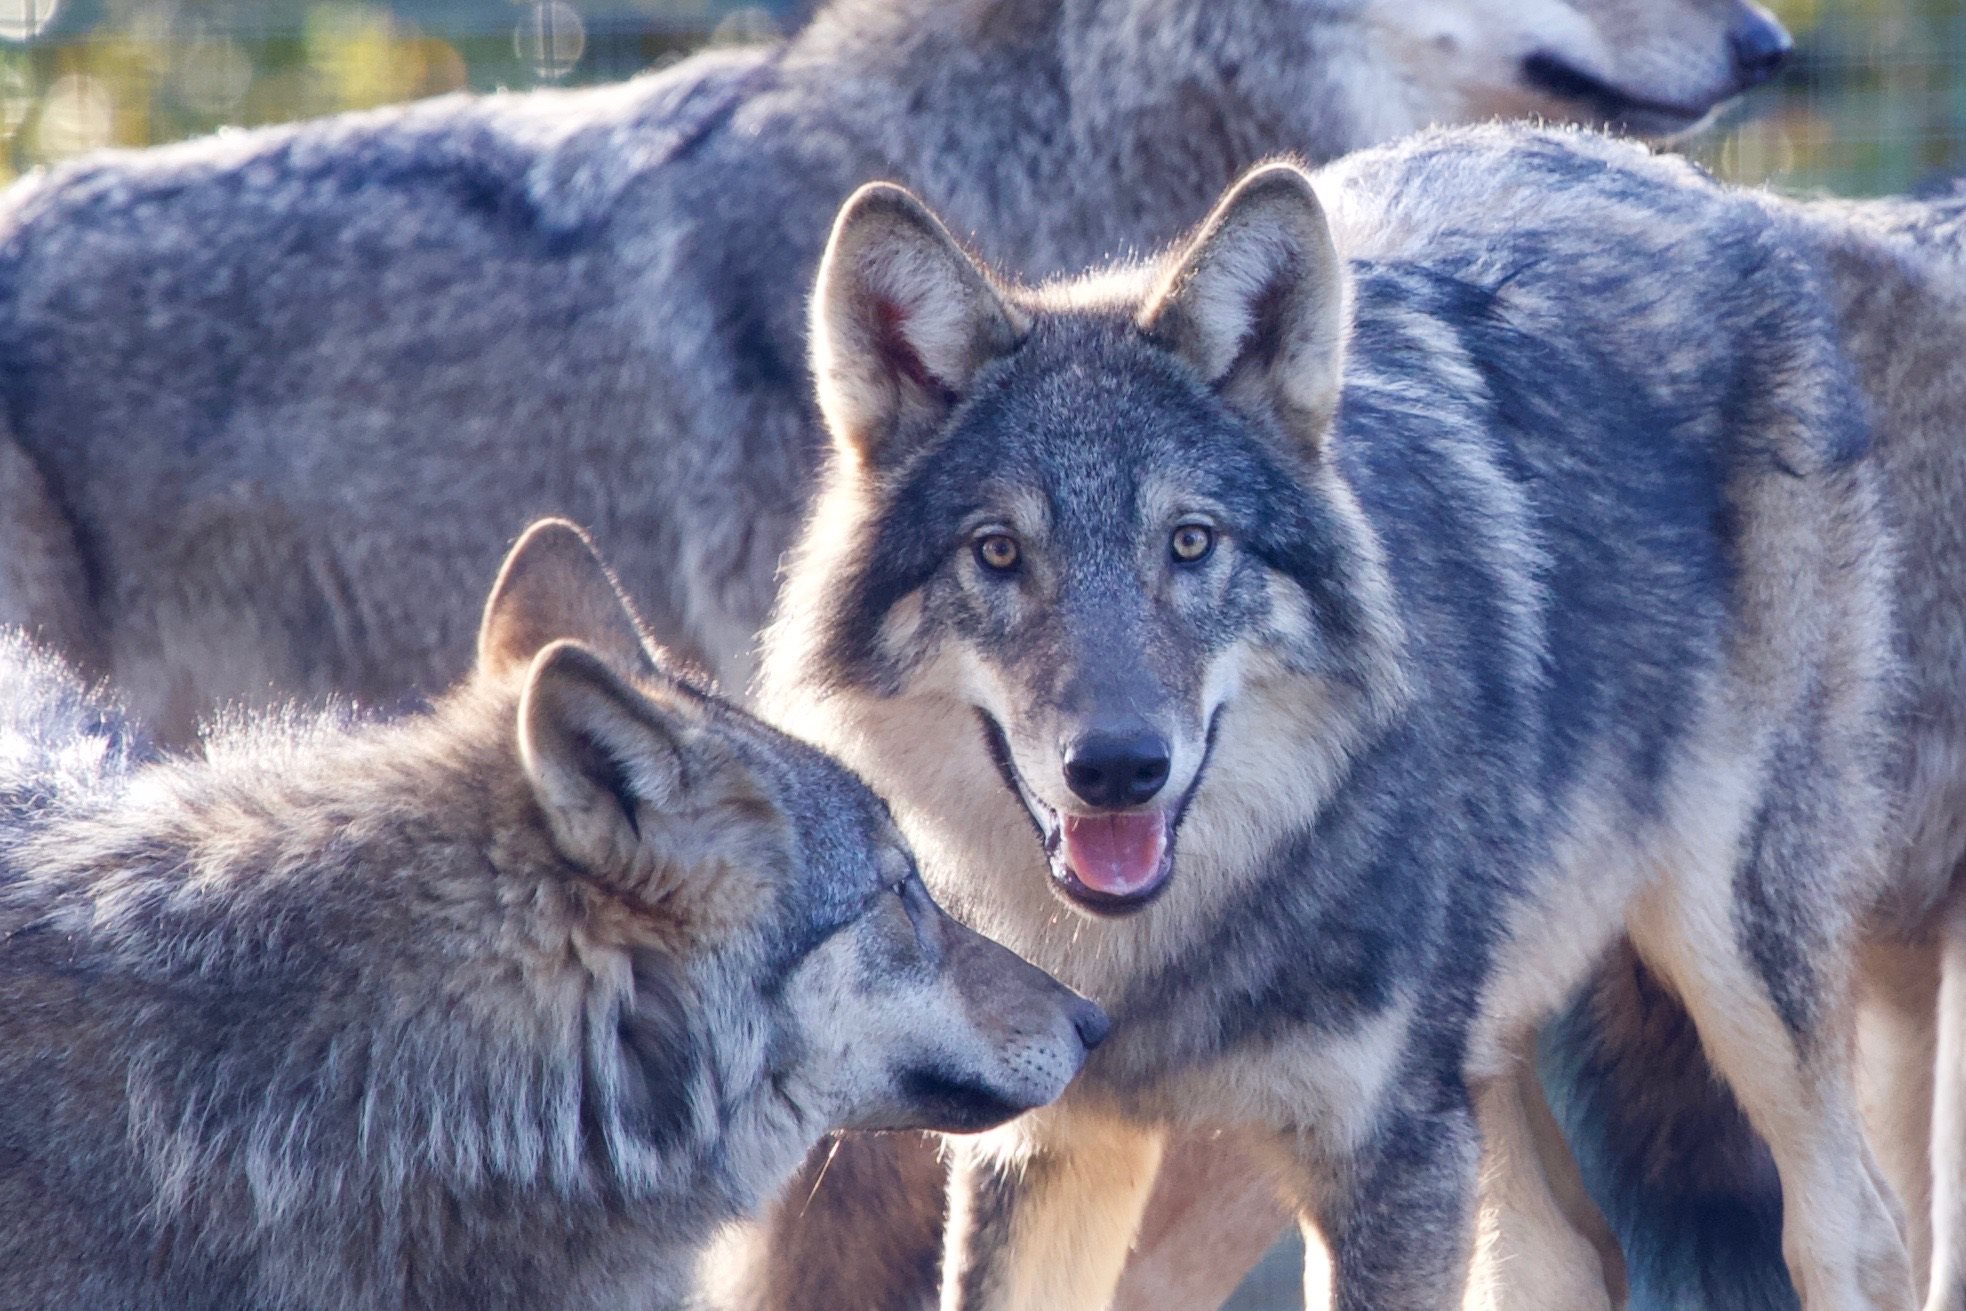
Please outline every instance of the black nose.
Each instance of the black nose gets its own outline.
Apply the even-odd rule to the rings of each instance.
[[[1117,809],[1140,805],[1154,798],[1168,779],[1171,762],[1170,748],[1165,740],[1152,732],[1136,731],[1120,733],[1090,733],[1068,748],[1064,766],[1067,783],[1075,794],[1093,806],[1105,809]]]
[[[1766,15],[1751,13],[1729,34],[1738,76],[1743,88],[1755,86],[1768,80],[1785,64],[1793,46],[1792,38],[1780,24]]]
[[[1074,998],[1071,1004],[1071,1017],[1073,1025],[1082,1044],[1088,1051],[1097,1048],[1110,1032],[1112,1022],[1097,1004],[1083,998]]]

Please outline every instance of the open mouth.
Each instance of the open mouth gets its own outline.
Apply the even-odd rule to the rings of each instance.
[[[1537,52],[1524,60],[1523,73],[1528,84],[1543,93],[1588,107],[1594,117],[1605,125],[1644,135],[1671,135],[1689,130],[1713,112],[1726,97],[1708,103],[1684,104],[1662,101],[1640,96],[1579,68],[1548,52]]]
[[[1215,723],[1211,718],[1201,767],[1177,804],[1156,809],[1083,815],[1062,814],[1039,799],[1022,781],[1000,723],[978,707],[988,752],[1007,788],[1021,801],[1045,851],[1053,889],[1070,904],[1096,915],[1115,918],[1135,913],[1149,905],[1166,887],[1174,870],[1175,838],[1205,769],[1214,743]]]

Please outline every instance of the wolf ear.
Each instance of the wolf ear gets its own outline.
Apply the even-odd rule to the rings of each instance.
[[[813,365],[822,411],[840,449],[868,467],[895,463],[946,414],[983,365],[1014,347],[1028,325],[924,205],[902,187],[878,183],[863,187],[848,200],[836,222],[820,270],[811,326]]]
[[[704,711],[684,693],[645,692],[627,684],[602,657],[575,641],[558,641],[543,649],[532,662],[519,708],[518,743],[522,766],[558,848],[577,865],[614,883],[647,882],[660,877],[663,853],[676,837],[674,817],[705,808],[707,789],[729,790],[729,765],[699,745]]]
[[[1322,444],[1340,393],[1347,327],[1346,274],[1310,179],[1294,165],[1270,164],[1253,170],[1231,189],[1166,274],[1137,320],[1145,333],[1188,362],[1207,381],[1238,407],[1274,415],[1288,432],[1314,450]]]
[[[568,520],[549,518],[533,523],[507,554],[484,610],[477,642],[477,665],[480,673],[498,675],[529,665],[545,646],[562,639],[578,639],[625,673],[637,674],[655,671],[638,619],[585,533]]]

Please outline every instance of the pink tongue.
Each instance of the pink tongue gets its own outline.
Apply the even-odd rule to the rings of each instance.
[[[1065,816],[1063,823],[1063,861],[1082,884],[1094,890],[1116,896],[1126,896],[1140,892],[1154,883],[1166,851],[1166,830],[1163,815],[1158,812],[1086,817]]]

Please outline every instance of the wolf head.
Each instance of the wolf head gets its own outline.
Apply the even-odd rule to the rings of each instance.
[[[1166,264],[1032,293],[995,284],[906,191],[876,184],[850,200],[834,230],[815,299],[813,338],[821,405],[838,450],[791,575],[766,658],[767,693],[788,721],[843,751],[887,789],[932,860],[940,833],[965,852],[956,890],[984,875],[1022,879],[1033,862],[1004,844],[1003,798],[1034,828],[1052,888],[1074,907],[1108,916],[1136,910],[1183,883],[1180,853],[1188,829],[1210,829],[1197,847],[1224,866],[1328,791],[1350,751],[1403,697],[1402,632],[1377,544],[1326,452],[1348,337],[1348,280],[1307,177],[1289,165],[1252,173]]]
[[[1390,105],[1404,105],[1419,124],[1474,121],[1490,117],[1541,117],[1614,128],[1650,136],[1673,136],[1692,130],[1726,101],[1770,78],[1785,61],[1793,43],[1775,17],[1751,0],[1378,0],[1366,0],[1363,15],[1376,43],[1387,53],[1400,85],[1371,88]]]
[[[1148,130],[1155,146],[1179,160],[1265,141],[1265,149],[1310,151],[1321,159],[1384,142],[1426,126],[1536,116],[1663,137],[1688,132],[1728,100],[1772,77],[1793,46],[1781,24],[1757,0],[1234,0],[833,0],[818,12],[812,35],[821,41],[870,39],[897,48],[925,40],[936,51],[954,43],[973,53],[1000,47],[1030,60],[1053,40],[1075,100],[1099,92],[1097,104],[1069,108],[1103,124],[1106,145],[1133,126]]]
[[[691,1049],[692,1035],[725,1036],[756,1046],[759,1078],[814,1135],[831,1128],[981,1130],[1056,1098],[1107,1027],[1097,1008],[1015,956],[943,915],[922,885],[913,858],[879,799],[836,762],[658,670],[623,599],[578,529],[557,520],[536,524],[511,552],[485,611],[479,645],[479,680],[518,682],[516,759],[570,877],[596,890],[605,915],[594,933],[620,932],[637,977],[668,981],[639,993],[621,1023],[628,1056],[665,1075],[717,1058]],[[710,1015],[677,1014],[676,1006],[713,1008]]]

